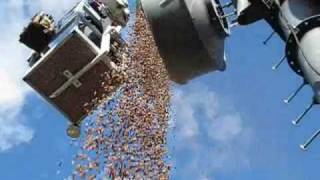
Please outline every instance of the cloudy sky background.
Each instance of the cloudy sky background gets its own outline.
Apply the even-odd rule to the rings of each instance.
[[[273,72],[270,67],[284,54],[284,47],[278,37],[273,38],[267,46],[261,45],[265,38],[271,33],[271,29],[263,21],[248,27],[241,27],[235,28],[227,43],[228,69],[225,73],[212,73],[195,80],[185,86],[173,86],[174,95],[172,100],[175,120],[173,121],[169,141],[171,161],[174,167],[172,171],[172,179],[210,179],[219,180],[223,179],[266,180],[272,179],[291,180],[317,180],[320,175],[318,169],[320,161],[320,143],[316,143],[308,153],[303,153],[297,146],[307,138],[320,126],[320,122],[316,121],[320,114],[316,109],[307,117],[301,128],[293,128],[289,122],[311,101],[311,90],[307,89],[289,106],[283,104],[282,99],[288,95],[302,81],[286,65],[282,66],[278,72]],[[59,17],[74,4],[76,0],[1,0],[0,5],[0,28],[2,35],[0,39],[0,179],[12,180],[25,179],[35,180],[42,179],[57,180],[67,176],[71,171],[71,159],[77,149],[71,146],[65,134],[66,123],[63,117],[52,108],[22,82],[21,78],[27,69],[26,58],[30,55],[30,51],[18,43],[18,35],[31,16],[40,9],[53,13],[55,17]],[[63,161],[62,173],[57,175],[58,164]]]

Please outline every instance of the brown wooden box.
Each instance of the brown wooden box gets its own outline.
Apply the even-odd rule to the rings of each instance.
[[[27,74],[24,79],[28,84],[45,98],[49,102],[53,105],[73,123],[78,123],[87,116],[84,104],[89,103],[89,109],[93,108],[90,102],[96,97],[100,97],[104,93],[104,89],[101,84],[104,80],[102,76],[108,69],[103,61],[100,62],[78,79],[82,85],[78,88],[72,85],[65,90],[62,94],[55,98],[50,98],[51,95],[69,79],[62,73],[67,70],[74,74],[75,74],[90,62],[97,56],[97,52],[90,43],[75,31],[56,47],[46,53],[34,66]]]

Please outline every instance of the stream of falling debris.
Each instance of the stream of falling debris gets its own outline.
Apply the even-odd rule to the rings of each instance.
[[[86,179],[90,180],[107,179],[169,179],[170,166],[164,160],[167,153],[167,145],[166,139],[168,127],[170,100],[170,82],[163,63],[160,57],[151,33],[141,10],[137,10],[136,15],[136,20],[128,47],[122,48],[120,57],[125,65],[125,72],[120,76],[113,72],[108,72],[104,75],[109,79],[113,79],[102,83],[106,88],[106,92],[110,91],[117,86],[112,84],[123,84],[112,97],[106,97],[103,99],[109,98],[98,111],[94,118],[86,122],[84,136],[80,141],[81,147],[80,151],[76,156],[73,163],[75,168],[71,179]]]

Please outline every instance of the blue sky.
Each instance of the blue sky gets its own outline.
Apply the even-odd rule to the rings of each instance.
[[[316,118],[320,116],[320,111],[316,108],[307,116],[301,127],[296,128],[291,125],[291,121],[311,102],[312,93],[310,88],[305,88],[290,106],[283,103],[283,99],[289,95],[302,81],[285,63],[275,72],[271,70],[272,65],[284,55],[284,45],[276,35],[267,46],[261,44],[272,31],[263,21],[247,27],[237,27],[232,30],[232,35],[227,41],[228,70],[222,73],[218,72],[209,74],[195,80],[184,86],[175,86],[173,99],[174,115],[175,119],[172,123],[172,128],[169,137],[170,157],[174,167],[171,174],[172,179],[246,180],[318,180],[320,174],[318,170],[320,159],[320,144],[318,140],[308,152],[302,152],[298,146],[306,140],[320,125]],[[70,140],[65,136],[66,120],[32,91],[20,80],[27,67],[25,61],[30,52],[17,42],[18,35],[29,17],[39,9],[45,9],[59,16],[76,1],[16,0],[2,0],[0,4],[0,28],[3,34],[0,38],[0,169],[0,179],[9,180],[18,180],[22,179],[33,180],[61,180],[72,171],[71,160],[77,150],[76,146],[70,146]],[[62,168],[57,167],[62,161]],[[60,169],[62,174],[56,174]]]

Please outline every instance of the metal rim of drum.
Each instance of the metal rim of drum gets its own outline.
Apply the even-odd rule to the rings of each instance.
[[[299,49],[297,42],[295,41],[295,37],[292,32],[287,40],[286,47],[286,55],[289,66],[291,67],[293,71],[297,73],[298,75],[303,77],[304,75],[302,71],[299,63],[297,58],[298,56],[298,47]],[[306,19],[295,28],[297,31],[297,37],[298,37],[300,41],[306,33],[315,28],[320,27],[320,15],[316,15]]]

